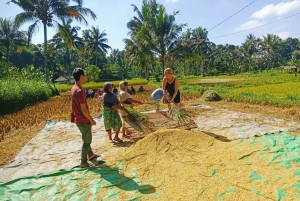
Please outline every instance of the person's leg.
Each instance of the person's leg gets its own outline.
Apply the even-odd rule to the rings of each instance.
[[[116,133],[114,138],[112,139],[115,141],[120,142],[124,142],[119,138],[118,134],[119,135],[120,128],[119,130],[119,128],[115,130]]]
[[[112,130],[110,129],[111,130],[106,130],[110,141],[114,141],[112,139]]]
[[[88,155],[92,155],[93,153],[90,145],[92,141],[92,135],[91,128],[92,128],[91,124],[85,124],[81,125],[77,125],[82,135],[83,145],[82,143],[81,158],[81,166],[86,166],[87,163],[88,165],[87,160],[88,159],[87,157]]]
[[[124,118],[122,113],[120,111],[119,113],[122,123],[122,128],[121,129],[123,139],[125,136],[126,138],[126,127]]]
[[[122,119],[122,126],[121,130],[122,134],[122,138],[128,138],[131,133],[127,127],[126,128],[126,123],[124,119]]]

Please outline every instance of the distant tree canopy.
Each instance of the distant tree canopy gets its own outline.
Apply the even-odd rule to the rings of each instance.
[[[239,46],[228,44],[224,45],[212,43],[209,39],[207,29],[200,25],[194,29],[188,28],[182,33],[182,29],[188,25],[176,23],[176,17],[179,11],[168,14],[164,6],[153,0],[144,0],[141,8],[132,5],[135,16],[127,23],[129,37],[124,39],[125,46],[124,50],[112,49],[110,45],[103,27],[91,27],[84,30],[72,25],[73,19],[87,22],[84,16],[89,16],[93,19],[97,16],[88,8],[84,8],[81,1],[76,1],[76,6],[71,6],[63,1],[49,0],[17,1],[12,1],[25,11],[16,16],[15,21],[11,18],[0,18],[0,69],[4,72],[1,77],[10,76],[16,71],[23,72],[24,76],[30,74],[30,72],[41,73],[43,79],[53,81],[60,76],[71,77],[74,67],[81,67],[89,70],[92,75],[91,81],[102,81],[142,77],[148,79],[152,78],[158,81],[162,79],[162,71],[167,67],[172,67],[177,76],[204,76],[224,74],[230,75],[245,72],[255,72],[288,65],[294,65],[300,68],[300,42],[298,38],[288,38],[284,40],[273,34],[267,34],[262,37],[257,37],[253,34],[246,35],[244,43]],[[43,23],[45,39],[43,44],[30,44],[32,35],[39,22]],[[60,9],[56,10],[54,4],[46,11],[40,12],[41,7],[27,10],[27,6],[40,2],[44,4],[59,3]],[[47,38],[47,27],[58,26],[57,32],[51,39]],[[27,32],[19,30],[19,26],[28,20],[34,22],[28,28]],[[47,16],[47,20],[43,20],[43,16]],[[54,14],[48,15],[52,10]]]

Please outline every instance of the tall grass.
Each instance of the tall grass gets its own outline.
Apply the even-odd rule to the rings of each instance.
[[[9,114],[24,108],[29,105],[32,105],[38,102],[47,100],[49,98],[54,95],[57,95],[58,93],[57,89],[53,86],[44,82],[40,81],[27,81],[15,79],[13,80],[0,80],[0,86],[1,84],[0,93],[0,115]]]

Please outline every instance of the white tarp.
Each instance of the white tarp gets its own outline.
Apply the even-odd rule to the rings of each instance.
[[[74,166],[78,166],[80,162],[80,154],[82,143],[81,135],[76,125],[67,121],[55,121],[47,120],[45,128],[41,131],[31,140],[27,144],[10,164],[0,170],[0,182],[6,182],[18,178],[26,176],[31,176],[44,173],[47,174],[63,169],[72,169]],[[205,112],[194,120],[198,127],[197,129],[205,132],[223,136],[229,140],[234,139],[246,138],[263,135],[267,133],[272,133],[284,131],[296,130],[300,128],[298,123],[285,121],[284,120],[271,117],[265,117],[257,115],[215,108],[211,108],[204,105],[198,105],[194,107],[204,108]],[[117,151],[120,149],[126,149],[126,146],[112,146],[105,150],[101,149],[108,140],[107,134],[104,127],[102,118],[95,118],[97,125],[93,127],[93,141],[91,146],[95,150],[100,150],[101,156],[105,158],[105,155],[113,151]]]

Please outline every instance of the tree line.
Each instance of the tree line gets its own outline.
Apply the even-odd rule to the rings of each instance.
[[[228,44],[215,44],[209,40],[207,29],[200,26],[194,29],[187,28],[187,24],[176,24],[176,17],[179,11],[168,14],[165,7],[154,0],[143,0],[141,8],[131,4],[135,16],[127,24],[129,32],[129,37],[124,39],[125,46],[124,50],[112,49],[109,45],[106,33],[97,27],[92,26],[88,29],[81,30],[81,27],[71,25],[75,21],[88,24],[87,18],[96,19],[96,15],[91,9],[83,7],[82,1],[73,0],[74,5],[70,5],[70,1],[58,0],[11,0],[11,2],[24,10],[13,18],[0,18],[0,68],[3,72],[0,77],[13,79],[17,75],[21,77],[41,79],[45,81],[53,81],[60,76],[71,77],[72,70],[76,67],[82,67],[86,69],[89,75],[90,81],[100,81],[122,79],[129,79],[138,77],[153,78],[158,81],[162,78],[164,69],[172,66],[177,76],[200,76],[227,74],[231,75],[243,72],[255,72],[285,65],[291,65],[300,66],[300,42],[298,38],[288,38],[284,40],[271,33],[259,38],[252,34],[247,35],[244,42],[239,46]],[[32,37],[41,23],[43,28],[44,44],[32,44]],[[47,36],[47,28],[57,28],[57,33],[49,40]],[[32,22],[26,31],[19,29],[22,24]]]

